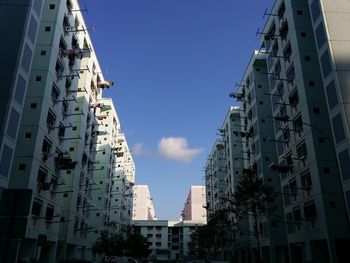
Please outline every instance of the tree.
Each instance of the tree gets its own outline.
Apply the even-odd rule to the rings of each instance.
[[[138,233],[132,232],[127,237],[125,241],[125,255],[130,256],[132,256],[138,258],[147,258],[150,253],[151,252],[148,247],[149,247],[147,240],[147,238]]]
[[[150,252],[148,246],[147,239],[140,234],[136,232],[129,226],[123,226],[120,231],[114,226],[108,226],[108,228],[100,231],[100,236],[97,240],[92,246],[93,252],[100,255],[111,256],[128,256],[140,258],[143,258],[148,256]]]
[[[207,224],[198,228],[191,236],[191,240],[189,243],[189,254],[197,258],[209,259],[219,259],[217,253],[220,252],[230,254],[233,252],[233,248],[232,244],[235,242],[236,227],[233,220],[233,211],[229,209],[216,210],[211,216]]]
[[[100,231],[100,236],[97,240],[93,245],[92,248],[93,252],[100,255],[113,256],[123,256],[124,244],[125,243],[122,235],[116,231],[109,231],[105,229]]]
[[[236,211],[236,218],[240,219],[246,216],[252,218],[253,224],[253,236],[255,237],[259,251],[259,261],[262,262],[263,258],[262,253],[260,236],[261,232],[259,228],[259,221],[264,217],[270,216],[276,208],[274,204],[274,195],[273,188],[264,182],[263,178],[259,178],[254,170],[244,170],[244,171],[235,189],[233,196],[233,200]],[[242,228],[239,221],[238,222],[239,228]]]

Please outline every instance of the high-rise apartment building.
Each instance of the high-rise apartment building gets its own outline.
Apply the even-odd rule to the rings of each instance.
[[[206,193],[205,186],[192,186],[191,185],[190,190],[183,209],[182,212],[182,220],[190,220],[201,221],[206,222],[207,220],[206,209],[205,210],[206,204]]]
[[[307,1],[277,0],[268,14],[267,22],[260,32],[260,49],[254,53],[246,69],[237,92],[230,95],[240,101],[242,158],[245,168],[239,173],[250,172],[263,179],[264,184],[271,186],[274,192],[274,211],[260,218],[257,225],[250,220],[248,225],[249,233],[254,233],[249,240],[249,246],[237,251],[235,256],[238,262],[258,262],[258,257],[267,262],[347,262],[346,247],[349,247],[350,233],[346,202],[350,200],[349,187],[349,125],[346,113],[347,105],[346,85],[348,77],[347,57],[349,52],[347,46],[348,16],[350,5],[347,1],[325,1],[313,0]],[[206,166],[206,183],[208,190],[212,192],[219,188],[211,177],[212,171],[218,170],[223,164],[212,162],[216,154],[217,140]],[[234,190],[234,186],[231,181],[226,189],[230,187]],[[215,205],[209,198],[209,207]],[[241,247],[241,240],[237,239],[237,245]]]
[[[326,96],[324,89],[324,78],[328,76],[328,50],[319,61],[319,55],[314,34],[314,29],[308,3],[304,1],[276,1],[264,28],[261,39],[262,49],[267,55],[267,72],[269,79],[272,107],[272,116],[274,124],[276,146],[278,162],[270,165],[271,171],[280,175],[288,243],[292,262],[302,262],[306,260],[313,260],[317,262],[346,262],[346,255],[342,252],[349,244],[349,223],[346,217],[346,211],[340,177],[332,134],[331,123],[338,125],[340,118],[330,119],[328,112]]]
[[[114,191],[113,199],[111,205],[122,208],[113,216],[115,221],[119,222],[120,225],[127,225],[131,224],[133,208],[132,205],[133,200],[133,196],[132,189],[135,184],[135,165],[130,151],[124,134],[120,132],[117,136],[117,159],[114,165],[116,179],[114,181]]]
[[[236,106],[229,109],[222,125],[219,129],[220,137],[215,143],[207,161],[205,168],[206,194],[206,207],[208,220],[210,220],[210,215],[214,213],[218,210],[226,208],[231,205],[231,198],[240,175],[243,168],[243,150],[242,141],[244,137],[241,132],[242,122],[241,110]]]
[[[273,187],[274,191],[280,193],[281,183],[279,175],[271,171],[271,164],[277,163],[276,144],[276,140],[274,137],[274,130],[269,87],[266,60],[266,54],[259,54],[259,51],[255,51],[250,60],[240,83],[237,93],[233,93],[230,95],[240,101],[241,124],[241,130],[239,133],[242,139],[242,150],[245,169],[240,173],[255,174],[264,181],[265,184]],[[285,222],[278,219],[284,217],[282,195],[277,193],[274,198],[273,202],[267,204],[267,214],[259,217],[256,223],[251,216],[248,216],[249,225],[243,227],[245,223],[241,222],[241,232],[251,234],[249,247],[258,250],[258,242],[261,247],[261,253],[264,261],[271,262],[284,262],[288,257],[288,248],[287,239],[285,231]],[[247,246],[242,246],[236,250],[236,258],[247,260]],[[259,232],[259,237],[256,237],[255,231]]]
[[[316,56],[321,66],[324,91],[326,95],[328,110],[331,122],[333,136],[336,146],[336,152],[347,205],[348,214],[350,218],[350,152],[350,123],[348,114],[350,97],[348,91],[348,84],[350,79],[349,62],[349,35],[350,31],[349,24],[350,5],[348,1],[342,0],[336,1],[314,0],[308,0],[311,15],[312,31],[314,35],[316,42],[315,48]]]
[[[8,187],[10,171],[17,141],[17,137],[19,125],[22,115],[24,104],[24,100],[28,86],[35,46],[36,46],[38,29],[41,17],[43,0],[29,0],[17,1],[19,4],[14,4],[10,1],[1,1],[0,6],[1,27],[0,38],[8,41],[2,41],[0,55],[0,76],[2,83],[0,99],[0,118],[0,200],[2,191]]]
[[[131,223],[132,213],[132,200],[131,189],[135,180],[135,168],[124,136],[120,129],[120,124],[112,100],[102,98],[102,90],[113,85],[112,81],[105,80],[100,67],[77,0],[28,1],[13,3],[1,3],[1,12],[10,15],[17,11],[22,14],[10,29],[14,29],[13,35],[17,50],[9,48],[8,66],[3,62],[7,82],[10,78],[8,94],[14,94],[4,100],[3,106],[7,105],[7,115],[2,119],[7,123],[0,160],[1,187],[9,189],[4,190],[0,209],[1,231],[0,262],[16,262],[21,259],[34,259],[43,262],[54,262],[67,259],[92,259],[91,246],[98,236],[100,230],[111,225],[118,226]],[[9,135],[12,142],[7,141]]]
[[[226,204],[224,201],[228,187],[228,184],[226,180],[225,161],[224,143],[221,138],[217,139],[212,149],[205,166],[206,190],[206,199],[207,219],[210,220],[210,216],[218,210],[225,208]]]
[[[93,170],[93,180],[90,184],[92,189],[92,199],[88,206],[87,210],[90,214],[89,219],[89,227],[85,230],[88,234],[91,244],[99,237],[99,230],[103,227],[118,227],[117,213],[122,209],[115,201],[116,187],[115,187],[117,179],[115,166],[120,156],[119,152],[121,149],[118,145],[117,135],[121,133],[120,128],[120,124],[113,102],[110,98],[100,98],[98,102],[90,106],[99,117],[104,119],[96,125],[93,132],[92,137],[97,138],[95,152],[96,153],[95,162],[88,164],[91,170]],[[88,182],[81,181],[81,185],[89,185]]]
[[[155,212],[153,204],[153,200],[150,193],[149,189],[147,185],[136,185],[131,189],[133,190],[132,195],[133,193],[133,203],[132,220],[156,220]]]

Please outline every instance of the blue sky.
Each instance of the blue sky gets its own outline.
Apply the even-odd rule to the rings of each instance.
[[[104,0],[97,1],[80,0],[81,7],[87,6],[89,13],[85,15],[87,24],[94,27],[96,33],[91,33],[95,49],[106,79],[115,80],[115,86],[103,94],[114,99],[122,127],[126,135],[129,147],[134,149],[134,159],[136,166],[136,184],[148,184],[152,195],[158,219],[178,219],[191,185],[203,185],[203,167],[228,109],[235,102],[227,96],[234,88],[234,83],[239,82],[254,49],[258,47],[258,41],[255,35],[257,28],[262,28],[265,22],[263,15],[266,8],[270,9],[272,0]]]

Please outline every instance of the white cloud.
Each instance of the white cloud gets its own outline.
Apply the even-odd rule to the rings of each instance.
[[[149,151],[150,150],[145,149],[144,145],[141,143],[137,143],[133,145],[131,149],[132,154],[140,156],[151,156],[155,154]]]
[[[133,154],[138,155],[142,155],[143,153],[143,144],[141,143],[137,143],[135,144],[134,144],[131,150]]]
[[[163,157],[168,159],[175,160],[186,163],[190,163],[196,156],[202,152],[203,152],[203,148],[189,148],[187,144],[187,139],[183,137],[163,137],[158,144],[158,153]]]

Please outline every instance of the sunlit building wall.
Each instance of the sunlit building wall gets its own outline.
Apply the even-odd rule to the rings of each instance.
[[[204,221],[186,221],[188,220],[182,221],[154,220],[136,220],[131,223],[133,223],[133,227],[136,232],[141,234],[147,238],[151,252],[150,256],[155,258],[156,260],[165,262],[172,261],[185,258],[189,256],[188,245],[191,239],[191,233],[192,233],[201,226],[204,225]]]
[[[133,205],[132,220],[156,220],[155,212],[153,204],[153,200],[150,193],[149,189],[147,185],[136,185],[132,187],[133,193]]]
[[[344,130],[343,105],[329,115],[329,95],[325,91],[335,75],[331,54],[324,44],[320,51],[320,31],[315,31],[316,22],[312,21],[321,18],[314,9],[318,1],[301,1],[281,0],[275,2],[260,39],[261,50],[267,54],[267,73],[269,80],[275,138],[264,137],[267,143],[275,141],[278,161],[270,164],[271,172],[280,176],[288,244],[292,262],[310,261],[323,262],[347,262],[347,256],[344,248],[349,246],[349,223],[347,217],[341,178],[338,163],[340,152],[346,149],[346,143],[348,135]],[[342,48],[334,40],[330,45],[335,47],[334,51],[337,56],[346,49]],[[335,7],[345,11],[350,4],[340,0]],[[333,27],[331,35],[339,39],[339,33],[342,29]],[[332,4],[327,1],[322,1],[322,6],[332,9]],[[338,82],[336,92],[341,90]],[[338,145],[336,153],[334,142]],[[329,30],[332,24],[326,25]],[[343,29],[343,37],[347,29]],[[329,17],[336,17],[330,13]]]
[[[205,186],[191,186],[190,189],[189,193],[184,206],[182,213],[182,219],[185,220],[191,220],[207,222],[206,209],[205,210],[206,203],[206,193]]]
[[[10,171],[9,190],[4,192],[7,202],[2,203],[11,207],[19,208],[16,213],[21,213],[21,221],[16,221],[18,216],[14,215],[1,217],[2,225],[10,229],[5,238],[2,236],[1,257],[15,260],[13,258],[38,260],[42,262],[53,262],[60,260],[78,258],[84,259],[91,255],[91,239],[87,238],[92,229],[89,222],[93,209],[101,208],[104,221],[99,225],[94,224],[94,231],[103,227],[105,223],[111,221],[111,214],[105,214],[106,205],[110,211],[111,195],[107,196],[103,208],[94,204],[92,197],[100,189],[94,179],[94,174],[102,170],[106,171],[103,185],[106,196],[113,181],[111,174],[106,172],[112,170],[116,150],[112,148],[120,139],[105,141],[103,136],[105,131],[103,127],[109,123],[108,115],[100,103],[102,90],[110,87],[113,83],[104,79],[79,6],[76,0],[60,1],[43,1],[27,1],[34,5],[23,10],[22,5],[13,4],[13,9],[26,14],[28,18],[24,27],[28,27],[28,35],[21,35],[25,48],[23,55],[25,72],[20,68],[16,69],[25,81],[19,87],[17,100],[24,97],[26,84],[28,86],[24,102],[23,116],[15,123],[12,115],[11,134],[15,135],[18,126],[18,137],[12,165],[9,152],[7,159]],[[103,167],[96,159],[98,148],[103,143],[108,144],[110,158]],[[18,239],[7,238],[15,234],[11,230],[15,221]],[[6,213],[6,208],[2,206],[2,214]],[[34,54],[32,63],[30,57]],[[35,41],[37,29],[38,35]]]
[[[333,136],[336,146],[336,152],[347,205],[348,214],[350,218],[350,153],[350,131],[349,104],[350,98],[348,90],[348,84],[350,80],[350,76],[349,65],[350,61],[349,44],[349,36],[350,30],[349,26],[350,2],[343,0],[336,1],[314,0],[309,0],[309,5],[314,36],[316,41],[315,47],[318,59],[321,66],[324,91],[326,95],[328,109],[332,128]]]
[[[29,0],[24,4],[12,5],[8,3],[0,3],[0,17],[4,18],[1,22],[1,29],[0,37],[3,41],[0,53],[0,76],[2,84],[1,86],[0,111],[0,201],[2,191],[8,187],[10,173],[18,135],[20,122],[24,108],[24,99],[27,93],[35,46],[37,42],[37,38],[42,11],[43,0]]]

